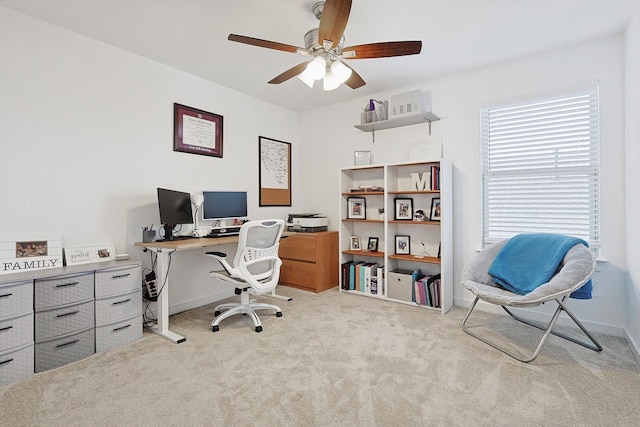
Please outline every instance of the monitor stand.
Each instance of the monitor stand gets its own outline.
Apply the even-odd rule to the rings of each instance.
[[[165,224],[163,225],[164,231],[164,235],[163,239],[166,241],[172,240],[173,238],[173,231],[175,227],[174,225],[170,224]]]

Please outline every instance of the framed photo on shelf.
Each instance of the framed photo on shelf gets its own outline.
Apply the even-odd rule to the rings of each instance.
[[[413,218],[413,199],[409,198],[394,198],[395,206],[395,211],[394,220],[407,220],[411,221]]]
[[[410,255],[410,235],[395,235],[395,254],[402,255]]]
[[[361,251],[362,249],[361,244],[361,240],[359,236],[351,236],[350,239],[350,250],[353,251]]]
[[[366,219],[366,199],[363,197],[347,197],[348,206],[347,219]]]
[[[367,250],[371,252],[377,252],[378,250],[378,240],[380,240],[376,237],[370,237],[368,241],[368,245]]]
[[[441,219],[441,202],[439,197],[437,198],[433,198],[431,202],[430,220],[433,221],[440,221]]]

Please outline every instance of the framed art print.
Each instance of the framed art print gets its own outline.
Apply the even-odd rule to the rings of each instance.
[[[175,103],[174,104],[174,151],[217,157],[223,157],[223,116]]]
[[[410,235],[395,235],[395,254],[402,255],[410,255]]]
[[[430,220],[433,221],[440,221],[441,219],[441,205],[440,198],[433,198],[431,204]]]
[[[395,208],[395,213],[394,220],[413,220],[413,199],[409,198],[394,198]]]
[[[363,197],[348,197],[347,200],[348,209],[347,214],[347,219],[362,219],[362,220],[366,219],[366,199]]]

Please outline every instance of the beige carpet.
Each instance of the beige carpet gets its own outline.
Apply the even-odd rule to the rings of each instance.
[[[55,370],[45,372],[0,389],[0,426],[413,426],[436,425],[635,426],[640,418],[640,371],[626,343],[620,338],[598,336],[605,349],[599,354],[552,336],[535,363],[519,363],[462,332],[459,325],[465,310],[457,308],[445,316],[412,307],[330,291],[318,295],[283,287],[278,292],[294,297],[292,302],[263,298],[281,306],[284,316],[262,315],[264,331],[258,334],[240,317],[223,321],[219,333],[210,332],[213,305],[171,316],[171,329],[188,337],[186,342],[178,345],[146,332],[141,340],[124,348],[99,354]],[[506,318],[480,313],[473,324],[484,323],[498,328],[498,333],[526,344],[539,332],[528,327],[514,333]]]

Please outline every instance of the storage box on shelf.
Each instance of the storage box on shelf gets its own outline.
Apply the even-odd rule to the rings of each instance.
[[[451,217],[452,213],[451,166],[448,161],[441,159],[433,161],[408,162],[341,169],[341,192],[340,215],[343,219],[340,228],[341,291],[376,297],[435,310],[445,314],[453,305],[452,274],[452,234]],[[355,195],[365,200],[367,213],[372,212],[370,206],[384,210],[383,219],[376,218],[354,219],[349,218],[349,199]],[[349,282],[358,281],[349,270],[356,272],[373,264],[377,265],[375,281],[377,292],[371,293],[371,287],[354,285]],[[437,298],[416,298],[416,290],[426,283],[416,283],[422,275],[429,277],[439,275],[439,280],[430,283],[431,290],[435,295],[437,285]],[[360,236],[362,248],[366,248],[369,237],[379,237],[378,251],[352,250],[350,244],[352,236]],[[395,216],[397,198],[412,206],[410,214]],[[351,188],[373,185],[381,187],[385,191],[372,193],[352,193]],[[408,253],[396,254],[396,236],[405,236],[404,241],[409,241]],[[406,276],[399,276],[396,270],[418,273],[407,281]],[[432,205],[439,215],[438,220],[430,220]],[[413,214],[419,210],[425,212],[421,220],[414,219]]]

